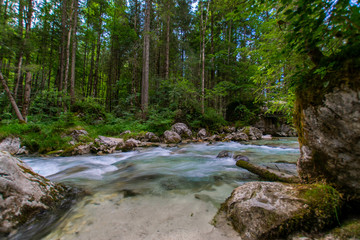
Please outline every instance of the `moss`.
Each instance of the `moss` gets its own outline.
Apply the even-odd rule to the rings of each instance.
[[[342,225],[342,226],[336,228],[330,232],[332,234],[341,239],[348,239],[352,238],[359,239],[360,237],[360,219],[355,219],[348,221],[343,224]]]
[[[60,155],[63,156],[72,156],[73,154],[74,149],[83,144],[84,143],[78,143],[76,144],[71,146],[65,149]]]

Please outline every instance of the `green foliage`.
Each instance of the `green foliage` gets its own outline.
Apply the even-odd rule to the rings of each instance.
[[[79,118],[89,124],[94,124],[99,123],[105,120],[106,118],[106,114],[105,107],[92,98],[87,98],[85,99],[77,102],[73,105],[71,107],[71,111],[75,113]]]

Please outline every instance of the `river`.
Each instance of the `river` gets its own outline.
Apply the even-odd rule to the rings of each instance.
[[[295,163],[299,155],[297,138],[282,138],[277,140],[265,141],[254,141],[247,144],[231,142],[221,142],[213,144],[201,143],[196,143],[165,148],[160,147],[139,149],[131,152],[120,152],[103,156],[90,155],[86,156],[58,157],[27,157],[22,159],[36,172],[54,181],[77,186],[91,193],[79,201],[59,219],[47,229],[46,235],[40,227],[35,226],[31,227],[32,239],[61,240],[82,239],[107,240],[135,240],[142,239],[167,240],[196,239],[203,240],[240,239],[235,233],[216,229],[210,224],[220,205],[231,193],[234,188],[246,182],[259,180],[257,176],[243,169],[236,167],[235,162],[232,158],[215,158],[220,151],[226,150],[234,154],[246,155],[252,163],[283,170],[287,172],[297,172]],[[19,233],[12,239],[31,239],[24,237],[25,233]]]

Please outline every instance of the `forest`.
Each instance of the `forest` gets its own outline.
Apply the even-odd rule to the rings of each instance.
[[[291,124],[296,90],[303,86],[302,78],[311,72],[322,78],[337,67],[338,63],[359,53],[360,27],[359,2],[354,0],[346,1],[275,0],[271,1],[257,0],[149,0],[143,1],[105,0],[0,0],[0,104],[1,138],[11,135],[22,135],[48,128],[47,133],[54,132],[66,125],[85,125],[97,134],[116,135],[125,130],[162,132],[176,122],[184,122],[194,129],[206,128],[213,131],[224,125],[247,126],[253,124],[261,114],[279,113]],[[48,144],[61,144],[54,140]],[[27,146],[35,145],[28,140]],[[324,87],[330,84],[324,81]],[[31,139],[40,135],[34,134]]]

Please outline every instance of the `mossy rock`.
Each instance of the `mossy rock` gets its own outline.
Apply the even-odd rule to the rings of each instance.
[[[330,186],[323,184],[302,185],[300,184],[291,184],[272,182],[249,182],[235,189],[232,194],[226,201],[215,217],[213,222],[217,228],[224,220],[230,223],[239,234],[243,240],[264,239],[278,239],[285,238],[290,234],[300,231],[311,232],[317,232],[322,231],[337,224],[342,205],[341,196],[335,189]]]

